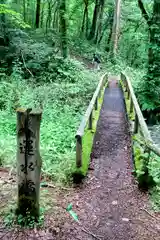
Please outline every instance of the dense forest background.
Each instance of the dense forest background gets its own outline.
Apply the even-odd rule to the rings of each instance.
[[[58,182],[67,182],[70,176],[71,169],[75,160],[75,141],[74,136],[82,116],[93,94],[100,75],[105,71],[115,74],[124,69],[131,78],[138,99],[145,116],[150,123],[157,123],[160,104],[160,80],[160,0],[140,0],[70,0],[1,0],[0,9],[0,110],[0,164],[9,167],[15,165],[16,129],[16,123],[15,110],[21,106],[43,109],[43,120],[41,126],[41,151],[43,159],[43,172]],[[97,53],[101,59],[101,72],[93,71],[92,61],[93,53]]]

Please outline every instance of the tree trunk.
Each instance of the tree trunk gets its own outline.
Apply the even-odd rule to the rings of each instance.
[[[150,21],[149,32],[150,41],[150,45],[148,53],[148,73],[149,77],[151,80],[154,79],[158,81],[159,83],[160,73],[160,0],[154,0],[153,11],[152,17]]]
[[[24,23],[26,20],[26,2],[27,1],[23,0],[23,13]]]
[[[99,42],[100,36],[101,38],[102,28],[103,15],[104,11],[104,0],[100,0],[100,6],[99,21],[98,22],[97,31],[95,39],[95,43]]]
[[[84,9],[84,11],[82,23],[81,32],[84,33],[85,23],[86,15],[86,11],[85,10],[87,9]]]
[[[2,33],[0,37],[0,46],[4,46],[7,45],[7,41],[8,37],[7,36],[6,21],[5,14],[3,13],[1,14],[0,15],[0,32]],[[1,0],[1,4],[5,4],[5,0]]]
[[[48,29],[49,28],[51,27],[52,15],[52,11],[51,2],[52,1],[48,2],[48,12],[46,24],[46,33]]]
[[[87,4],[86,11],[86,29],[85,34],[86,32],[86,39],[88,36],[89,22],[89,15],[88,10],[88,6]]]
[[[59,11],[58,6],[56,6],[53,16],[53,24],[52,22],[53,29],[54,29],[58,32],[59,32],[58,27],[59,29],[59,23],[58,25],[59,19],[59,13],[58,9]]]
[[[139,88],[142,89],[139,94],[142,99],[141,102],[142,106],[145,110],[144,115],[145,113],[148,119],[152,118],[152,116],[159,112],[159,107],[160,97],[159,93],[160,89],[160,80],[159,82],[160,76],[160,0],[154,0],[153,6],[152,17],[149,16],[143,4],[143,0],[138,0],[138,4],[142,14],[148,25],[149,35],[149,40],[148,61],[148,71],[146,76],[145,77],[145,81],[142,82],[142,86]],[[143,104],[147,105],[148,106],[144,106]]]
[[[112,36],[112,31],[113,23],[113,19],[114,15],[112,11],[109,17],[109,33],[107,41],[106,51],[109,52],[110,48],[110,44]]]
[[[67,58],[68,53],[66,52],[68,51],[67,46],[67,30],[66,15],[66,0],[60,0],[59,13],[59,19],[60,17],[59,21],[60,27],[61,43],[61,50],[63,58]]]
[[[83,35],[84,31],[87,38],[88,34],[88,3],[89,5],[88,0],[84,0],[84,3],[85,5],[83,17],[81,31]]]
[[[43,28],[43,24],[44,14],[44,3],[43,3],[41,12],[40,17],[41,15],[40,26],[42,28]]]
[[[120,21],[120,8],[121,0],[116,0],[116,2],[114,14],[113,26],[112,31],[112,39],[111,52],[113,55],[114,56],[116,55],[118,46],[118,37],[119,33]]]
[[[41,0],[37,0],[36,11],[36,23],[35,24],[36,28],[39,28],[40,20],[40,12]]]
[[[99,17],[100,4],[100,0],[96,0],[94,11],[93,17],[92,24],[89,36],[88,35],[88,40],[90,40],[94,39],[97,25],[98,15]]]

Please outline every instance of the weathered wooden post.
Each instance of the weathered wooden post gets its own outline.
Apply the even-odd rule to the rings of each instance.
[[[134,134],[138,133],[138,117],[135,111],[135,116],[134,129]]]
[[[17,214],[22,214],[20,215],[26,216],[28,212],[29,214],[37,219],[39,215],[39,202],[40,180],[41,166],[42,164],[39,149],[40,124],[41,120],[42,112],[35,112],[30,109],[17,109],[17,154],[18,176],[18,199]]]
[[[98,96],[95,101],[95,110],[98,110]]]
[[[134,112],[133,111],[133,102],[131,97],[130,102],[130,113]]]
[[[76,165],[79,169],[82,165],[82,140],[81,136],[76,136],[77,141],[76,142]]]
[[[127,97],[128,101],[130,97],[130,91],[128,86],[127,88]]]
[[[88,129],[91,130],[92,130],[92,115],[93,115],[91,110],[91,113],[89,117],[89,122]]]

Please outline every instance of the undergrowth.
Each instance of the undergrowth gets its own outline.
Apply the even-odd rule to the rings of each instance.
[[[67,183],[71,176],[72,168],[74,168],[75,160],[75,134],[85,110],[96,88],[99,78],[96,74],[91,71],[86,70],[78,61],[68,60],[63,60],[59,57],[50,59],[50,64],[45,72],[43,71],[41,75],[35,76],[35,78],[24,79],[22,73],[20,64],[16,64],[13,72],[10,76],[4,75],[1,78],[0,93],[0,163],[4,166],[10,167],[16,166],[16,108],[22,107],[43,108],[43,113],[40,134],[41,135],[40,144],[41,154],[43,162],[42,169],[43,173],[51,177],[54,181]]]

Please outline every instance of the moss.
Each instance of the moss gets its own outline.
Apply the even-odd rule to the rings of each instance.
[[[120,81],[120,83],[122,87],[124,95],[126,106],[127,112],[130,120],[133,121],[135,120],[135,113],[133,108],[133,110],[130,114],[130,99],[128,99],[127,94],[128,96],[127,92],[124,91],[124,85],[122,81]]]
[[[74,176],[74,182],[77,182],[77,179],[79,179],[78,182],[82,180],[82,178],[86,176],[88,171],[88,169],[90,162],[90,155],[91,155],[94,138],[96,131],[97,124],[99,117],[103,101],[104,93],[105,89],[107,85],[106,83],[106,86],[103,88],[101,96],[98,100],[98,109],[93,111],[93,112],[92,120],[93,118],[92,126],[92,130],[89,130],[88,127],[88,123],[85,129],[85,132],[82,141],[82,167],[77,169],[76,168],[73,174]]]

